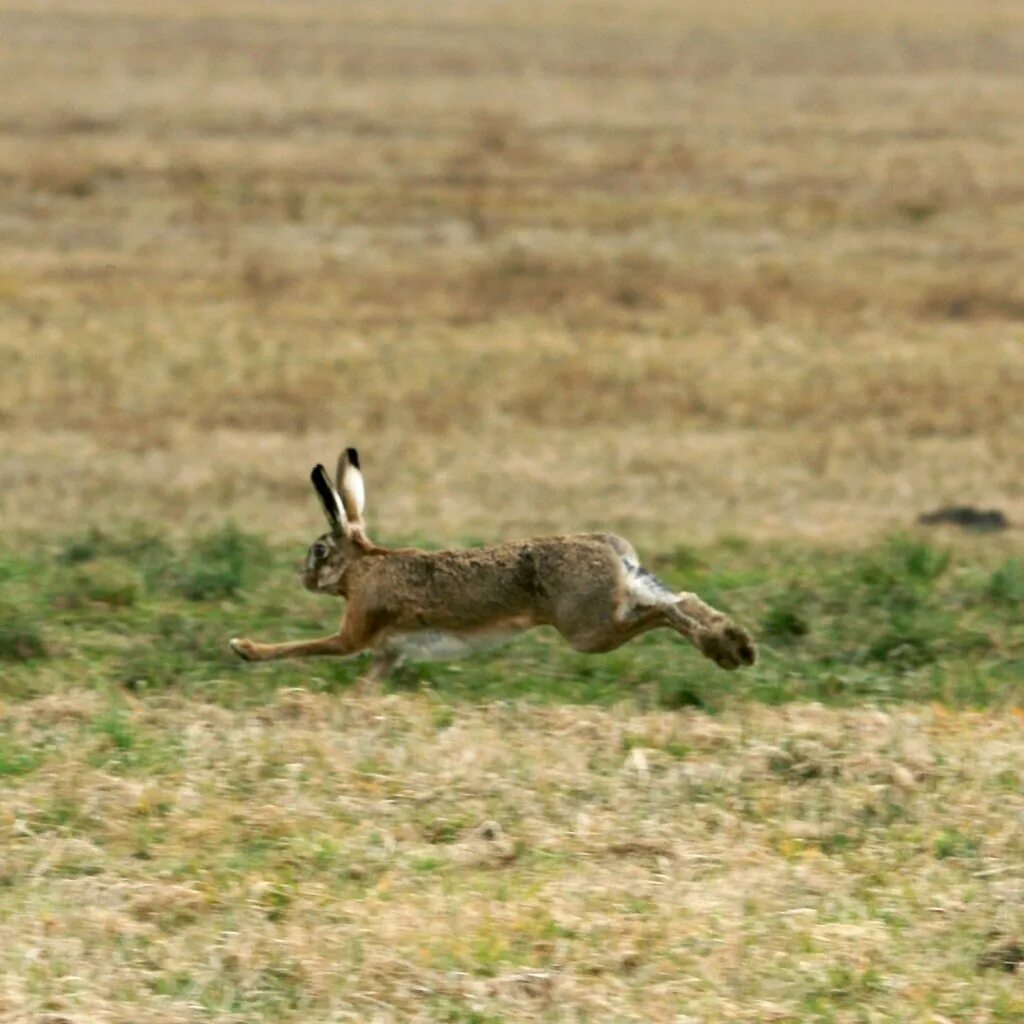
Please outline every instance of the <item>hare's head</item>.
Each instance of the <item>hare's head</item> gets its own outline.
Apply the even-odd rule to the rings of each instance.
[[[331,529],[321,536],[310,546],[302,574],[304,586],[310,591],[343,595],[346,572],[353,562],[375,548],[366,535],[363,513],[365,501],[365,489],[356,449],[347,448],[337,462],[336,483],[332,483],[325,468],[319,464],[312,470],[311,479]]]

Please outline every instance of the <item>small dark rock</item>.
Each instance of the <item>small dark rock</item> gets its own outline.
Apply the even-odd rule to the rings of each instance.
[[[982,509],[966,505],[947,506],[919,515],[918,523],[924,525],[953,525],[965,529],[980,532],[993,532],[1007,529],[1009,525],[1008,519],[1002,511],[995,509]]]
[[[1020,963],[1024,961],[1024,945],[1014,940],[1010,940],[983,952],[977,959],[978,970],[995,969],[1000,969],[1008,973],[1015,973]]]
[[[480,826],[479,833],[482,839],[489,841],[497,841],[502,835],[502,827],[498,822],[493,820],[485,822]]]

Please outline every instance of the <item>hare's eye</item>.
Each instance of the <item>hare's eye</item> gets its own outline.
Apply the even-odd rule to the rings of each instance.
[[[313,546],[313,553],[316,558],[321,559],[327,556],[328,550],[326,545],[321,542],[316,542]]]

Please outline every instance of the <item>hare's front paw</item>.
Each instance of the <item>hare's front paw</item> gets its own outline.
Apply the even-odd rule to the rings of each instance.
[[[234,638],[229,641],[229,645],[232,651],[238,656],[244,660],[249,661],[256,659],[256,646],[251,640],[245,639]]]
[[[725,622],[703,632],[699,638],[699,648],[703,654],[717,663],[720,667],[732,670],[744,665],[752,665],[756,660],[756,649],[753,640],[747,631],[727,620]]]

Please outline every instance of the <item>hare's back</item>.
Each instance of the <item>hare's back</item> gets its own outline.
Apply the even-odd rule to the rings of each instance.
[[[379,603],[387,604],[403,628],[425,627],[448,629],[471,628],[504,621],[525,625],[549,624],[567,599],[590,602],[616,590],[623,577],[629,545],[617,538],[623,550],[610,541],[611,535],[583,534],[545,537],[513,542],[489,548],[432,552],[409,552],[378,564],[374,588]]]

